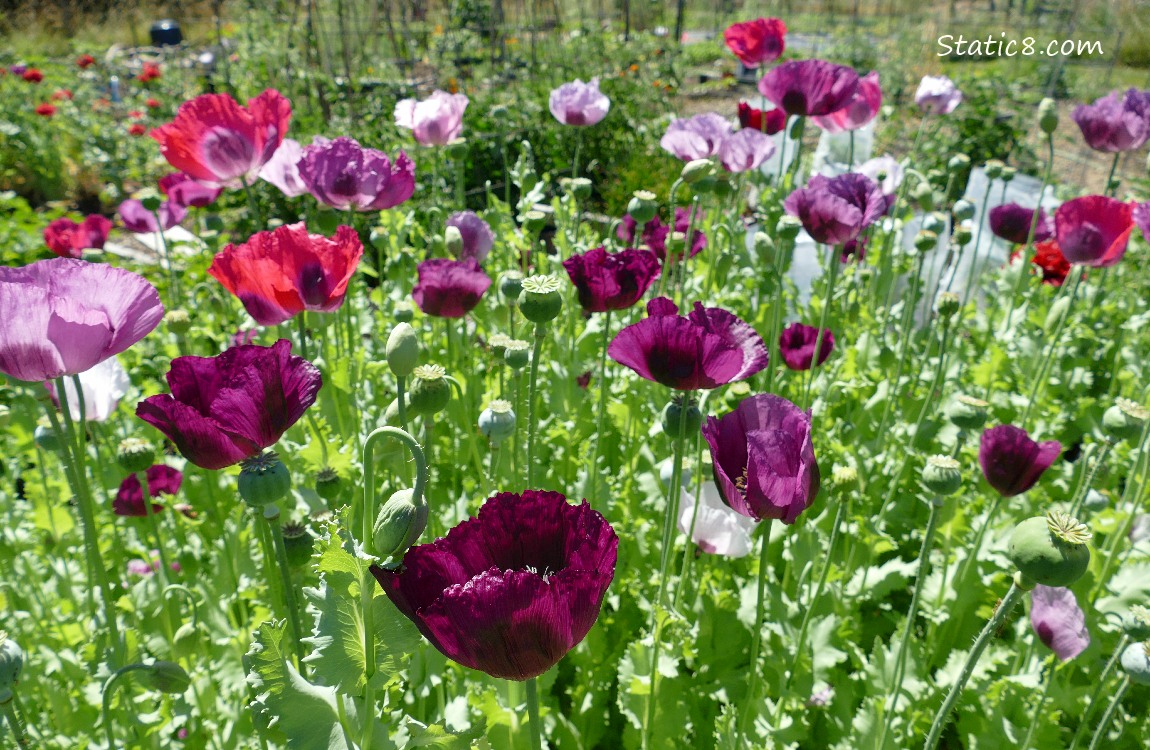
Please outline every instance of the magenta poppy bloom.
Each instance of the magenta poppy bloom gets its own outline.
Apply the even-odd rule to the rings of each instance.
[[[468,96],[461,94],[451,94],[437,89],[426,100],[405,99],[398,102],[395,107],[394,116],[396,125],[402,128],[411,130],[416,141],[423,146],[445,145],[460,137],[462,130],[462,118],[469,102]]]
[[[521,681],[542,675],[584,639],[597,619],[605,593],[614,577],[619,539],[609,523],[585,501],[573,506],[558,492],[526,490],[521,494],[502,492],[487,500],[476,516],[456,526],[444,538],[408,549],[398,571],[372,566],[372,572],[392,602],[441,653],[460,664],[495,677]]]
[[[718,153],[719,162],[727,172],[738,173],[757,168],[775,153],[776,145],[773,139],[758,130],[744,128],[727,136],[721,143]]]
[[[725,503],[740,514],[756,520],[777,519],[789,525],[794,523],[802,512],[812,504],[819,491],[820,474],[813,447],[811,432],[811,416],[786,399],[772,394],[757,394],[744,399],[735,410],[719,418],[709,416],[701,429],[711,453],[716,484]]]
[[[1142,233],[1144,239],[1150,243],[1150,202],[1145,202],[1136,205],[1132,210],[1132,220]]]
[[[0,371],[17,380],[40,382],[66,375],[78,375],[129,348],[153,330],[164,316],[164,309],[156,289],[142,276],[120,268],[67,258],[51,258],[20,268],[0,267]]]
[[[299,176],[313,196],[320,202],[337,210],[376,211],[394,207],[408,200],[414,192],[415,184],[414,174],[415,165],[401,150],[393,164],[387,155],[380,151],[361,147],[357,141],[349,137],[341,137],[330,141],[313,144],[304,149],[302,159],[298,163]]]
[[[789,115],[804,116],[824,116],[840,110],[853,100],[859,87],[859,77],[852,68],[816,59],[785,62],[770,71],[758,82],[759,92]]]
[[[99,214],[90,214],[80,224],[66,217],[62,217],[51,222],[43,231],[45,243],[52,252],[61,257],[80,258],[84,249],[91,248],[102,249],[112,227],[112,222]]]
[[[215,202],[222,193],[222,189],[209,187],[197,181],[184,173],[176,172],[167,175],[159,180],[158,186],[161,193],[169,198],[172,203],[185,208],[191,207],[204,208]]]
[[[480,267],[474,257],[457,261],[446,259],[432,259],[424,261],[418,265],[418,281],[412,292],[413,299],[425,314],[446,318],[461,318],[475,307],[493,282]]]
[[[210,187],[237,187],[254,182],[263,166],[270,160],[286,134],[292,114],[290,101],[274,89],[268,89],[242,107],[228,94],[204,94],[182,104],[172,122],[155,129],[150,134],[160,145],[161,153],[173,167]]]
[[[840,263],[847,264],[853,260],[861,262],[866,257],[867,251],[868,238],[861,234],[857,239],[849,241],[843,244],[840,249]]]
[[[719,114],[711,112],[697,115],[690,118],[675,119],[669,125],[660,142],[662,148],[683,161],[709,158],[718,154],[723,143],[732,133],[731,123]]]
[[[804,228],[816,242],[831,245],[841,245],[856,239],[864,229],[884,214],[887,209],[887,201],[881,189],[869,178],[859,173],[848,173],[829,179],[818,174],[812,177],[805,188],[796,189],[785,199],[784,206],[787,213],[800,219]]]
[[[1067,261],[1072,264],[1079,264],[1095,267],[1107,267],[1118,263],[1124,255],[1133,229],[1133,205],[1108,197],[1093,195],[1077,198],[1064,203],[1055,211],[1055,228],[1058,245]]]
[[[549,99],[549,110],[560,123],[573,126],[590,126],[602,121],[609,111],[610,101],[599,89],[599,77],[594,77],[587,84],[578,79],[573,82],[566,83],[551,91]]]
[[[782,131],[785,127],[788,119],[786,114],[783,110],[776,108],[764,111],[753,107],[746,102],[740,102],[737,106],[737,115],[741,128],[749,128],[763,132],[768,135],[773,135]]]
[[[129,199],[122,202],[118,209],[118,213],[126,229],[131,232],[139,234],[166,231],[179,224],[187,216],[187,209],[171,200],[163,202],[155,213],[146,209],[140,201],[135,199]]]
[[[1030,489],[1061,453],[1061,444],[1057,441],[1047,441],[1040,444],[1031,439],[1026,431],[1012,425],[1002,425],[983,431],[980,442],[979,461],[984,475],[990,485],[1004,497],[1016,496]]]
[[[113,501],[113,512],[118,516],[142,517],[147,515],[141,486],[137,473],[131,473],[123,480]],[[147,469],[146,476],[150,498],[154,499],[160,495],[174,496],[179,490],[182,484],[183,475],[179,470],[162,464],[157,464]],[[163,505],[152,503],[152,512],[163,511]]]
[[[745,67],[753,69],[764,63],[772,62],[781,56],[785,48],[786,25],[780,18],[760,18],[750,21],[732,24],[724,32],[724,42]]]
[[[204,469],[221,469],[252,457],[275,444],[315,401],[323,381],[320,371],[308,361],[291,354],[291,342],[283,338],[270,347],[251,345],[231,347],[215,357],[182,356],[172,360],[167,379],[171,393],[152,396],[137,404],[136,415],[157,429],[175,444],[185,458]]]
[[[587,313],[603,312],[629,308],[642,298],[660,273],[660,261],[651,251],[636,249],[627,249],[614,253],[609,253],[601,246],[582,254],[575,254],[562,263],[577,291],[580,304]]]
[[[494,246],[495,236],[487,222],[471,211],[463,211],[452,214],[446,221],[446,226],[453,226],[459,231],[463,242],[463,250],[458,259],[473,258],[481,264]]]
[[[651,250],[661,262],[665,261],[667,254],[666,245],[667,239],[672,231],[681,232],[685,235],[690,227],[691,209],[676,207],[673,227],[667,225],[657,216],[645,224],[640,239],[642,244]],[[616,230],[617,238],[634,247],[636,223],[632,217],[625,215]],[[707,238],[702,231],[696,228],[691,230],[690,248],[688,257],[693,257],[707,246]]]
[[[877,116],[882,104],[882,94],[878,73],[874,71],[860,78],[856,95],[840,109],[829,114],[812,118],[815,124],[828,133],[837,133],[859,129],[867,125]]]
[[[608,347],[608,356],[645,378],[676,390],[709,389],[748,378],[765,368],[768,362],[768,351],[761,337],[752,327],[728,311],[718,308],[704,308],[698,301],[688,316],[679,315],[676,303],[665,297],[658,297],[647,304],[648,317],[621,330]]]
[[[915,102],[925,113],[946,115],[954,111],[963,99],[963,95],[952,80],[945,76],[924,76],[915,94]]]
[[[308,187],[299,175],[299,163],[303,156],[303,148],[295,139],[285,138],[270,160],[262,167],[258,177],[263,180],[276,186],[288,199],[309,193]],[[329,140],[317,136],[312,143],[325,143]]]
[[[1072,591],[1064,587],[1051,587],[1036,585],[1030,593],[1032,607],[1030,617],[1032,628],[1043,644],[1052,650],[1060,661],[1067,662],[1082,653],[1090,644],[1090,635],[1086,625],[1085,614],[1078,604]]]
[[[1035,209],[1028,209],[1016,203],[1009,203],[997,206],[989,210],[989,225],[992,232],[997,236],[1013,244],[1026,244],[1029,237]],[[1033,240],[1036,244],[1051,239],[1054,235],[1054,222],[1052,217],[1047,216],[1040,207],[1037,211],[1039,215],[1034,234]]]
[[[1088,146],[1097,151],[1112,153],[1131,151],[1142,147],[1150,137],[1150,93],[1131,88],[1120,99],[1117,91],[1095,100],[1092,104],[1079,105],[1071,114]]]
[[[779,349],[787,367],[792,370],[801,371],[811,370],[819,328],[795,322],[783,330],[779,338]],[[834,337],[830,329],[824,329],[817,364],[822,365],[834,349]]]

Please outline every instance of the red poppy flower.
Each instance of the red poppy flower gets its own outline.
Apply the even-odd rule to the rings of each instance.
[[[131,119],[138,120],[142,119],[146,116],[144,112],[137,110],[129,110],[128,115]]]
[[[782,131],[786,127],[787,115],[783,110],[779,109],[762,110],[754,108],[746,102],[740,102],[738,106],[738,117],[741,127],[754,129],[772,135]]]
[[[128,131],[129,134],[134,137],[138,137],[143,135],[147,132],[147,128],[142,124],[138,123],[134,123],[129,126]]]
[[[24,81],[35,84],[39,84],[43,80],[44,76],[40,70],[35,68],[30,68],[23,72],[22,77]]]
[[[137,80],[143,84],[161,77],[161,71],[158,64],[150,62],[144,62],[142,72],[137,76]]]
[[[148,98],[145,102],[145,106],[150,109],[155,109],[161,106],[160,102],[154,98]]]
[[[724,39],[728,47],[747,68],[757,68],[761,63],[774,61],[783,53],[785,46],[786,24],[781,20],[776,18],[761,18],[750,21],[733,24],[724,31]]]
[[[100,215],[94,214],[86,217],[82,223],[77,223],[66,217],[62,217],[50,223],[43,231],[45,243],[54,254],[63,257],[80,258],[83,250],[87,248],[102,249],[112,226],[111,221]]]
[[[1090,195],[1064,202],[1055,213],[1055,232],[1060,250],[1069,262],[1095,267],[1107,267],[1119,263],[1126,251],[1130,235],[1134,227],[1133,218],[1133,205],[1106,196]]]
[[[68,89],[61,89],[54,92],[51,97],[53,101],[73,100],[73,92]]]
[[[1031,259],[1032,263],[1042,271],[1042,283],[1054,286],[1062,286],[1070,270],[1070,265],[1060,249],[1056,240],[1053,239],[1035,244],[1035,252]]]
[[[95,58],[89,54],[83,54],[76,59],[76,65],[82,69],[85,69],[95,64],[96,62]]]
[[[55,106],[49,103],[42,103],[37,105],[34,111],[38,115],[48,118],[52,117],[56,113],[57,109]]]

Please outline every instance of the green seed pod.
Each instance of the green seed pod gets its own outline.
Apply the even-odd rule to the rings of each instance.
[[[540,211],[536,210],[529,210],[523,216],[523,227],[527,232],[533,236],[538,236],[547,224],[547,215]]]
[[[330,503],[335,500],[340,496],[343,483],[341,478],[338,473],[332,467],[325,467],[316,474],[314,487],[316,494],[322,499]]]
[[[1150,642],[1139,642],[1128,645],[1121,655],[1121,664],[1123,669],[1127,674],[1132,682],[1142,685],[1150,685]]]
[[[1123,626],[1126,634],[1132,639],[1141,641],[1150,638],[1150,608],[1140,605],[1134,605],[1130,607],[1128,615],[1124,620]]]
[[[146,471],[153,465],[155,457],[155,449],[151,444],[144,440],[136,438],[129,438],[124,440],[119,444],[116,455],[117,462],[122,469],[130,473],[134,473]]]
[[[468,153],[468,146],[467,139],[462,137],[458,137],[447,143],[447,152],[449,157],[454,160],[460,160],[466,157]]]
[[[711,193],[720,199],[729,197],[733,193],[734,188],[725,172],[721,173],[717,173],[714,177],[714,181],[710,188]]]
[[[304,523],[284,523],[281,528],[288,562],[292,568],[299,569],[308,565],[311,560],[315,539]]]
[[[1024,582],[1055,587],[1069,586],[1079,579],[1086,570],[1090,559],[1090,551],[1086,543],[1093,537],[1087,527],[1065,513],[1052,511],[1043,516],[1033,517],[1023,521],[1016,526],[1009,541],[1008,556],[1017,568]]]
[[[1053,134],[1057,128],[1059,121],[1057,106],[1056,102],[1050,96],[1042,99],[1038,107],[1038,121],[1040,129],[1047,134]]]
[[[946,215],[940,212],[936,211],[930,213],[923,219],[922,228],[937,235],[945,232],[948,223]]]
[[[775,242],[764,232],[760,231],[756,231],[753,236],[753,245],[756,255],[765,260],[770,260],[774,258]]]
[[[506,119],[509,115],[509,111],[507,107],[503,105],[496,105],[491,108],[490,113],[491,118],[498,121]]]
[[[959,296],[955,293],[951,292],[941,292],[936,301],[936,310],[939,316],[943,321],[947,321],[953,317],[961,308],[961,304]]]
[[[546,324],[558,316],[562,308],[563,299],[560,291],[561,287],[559,279],[553,275],[535,275],[523,280],[523,295],[519,305],[521,312],[526,319],[536,324]]]
[[[373,528],[373,546],[375,554],[382,559],[402,556],[418,539],[426,527],[429,515],[429,509],[422,495],[416,503],[413,489],[404,489],[394,493],[378,512]]]
[[[629,202],[627,208],[627,212],[638,225],[645,225],[655,217],[658,207],[655,194],[648,191],[641,190],[633,192],[633,197]]]
[[[41,419],[35,428],[33,434],[35,443],[43,450],[53,452],[61,450],[63,445],[57,432],[45,419]]]
[[[171,694],[182,694],[190,685],[190,678],[186,671],[179,665],[173,662],[158,660],[151,663],[145,673],[145,679],[151,688],[158,691]]]
[[[948,172],[951,174],[960,174],[969,168],[971,161],[968,155],[959,153],[951,157],[947,165]]]
[[[413,370],[413,380],[408,400],[408,408],[416,414],[426,418],[442,411],[446,408],[451,398],[451,387],[446,378],[446,372],[444,368],[438,365],[421,365]]]
[[[780,239],[787,240],[794,240],[802,229],[802,225],[801,220],[794,216],[788,215],[783,215],[776,224],[776,233]]]
[[[807,118],[803,117],[796,117],[792,122],[789,133],[792,140],[800,140],[802,137],[805,130],[805,122]]]
[[[19,645],[9,637],[5,631],[0,630],[0,692],[11,689],[17,684],[24,665],[24,653]]]
[[[575,178],[565,178],[560,181],[562,186],[573,196],[578,200],[583,201],[592,196],[593,184],[590,179],[583,177],[577,177]]]
[[[420,354],[420,343],[415,329],[409,323],[398,323],[391,331],[386,345],[385,354],[386,360],[390,369],[397,377],[409,377],[419,364]]]
[[[505,360],[510,367],[516,370],[520,370],[528,365],[530,361],[530,344],[522,340],[513,339],[507,342],[505,353]]]
[[[241,462],[241,470],[238,480],[238,489],[240,497],[252,508],[261,508],[278,502],[288,495],[292,485],[290,473],[274,451],[268,451]]]
[[[702,415],[695,400],[684,397],[676,397],[667,404],[662,413],[662,426],[664,433],[676,440],[680,434],[691,436],[698,432],[702,423]]]
[[[164,321],[168,328],[173,334],[180,335],[188,333],[193,325],[189,314],[186,310],[180,309],[172,309],[167,312],[164,317]]]
[[[951,238],[953,244],[957,247],[964,247],[970,243],[973,238],[971,227],[967,224],[963,223],[954,228]]]
[[[962,483],[961,464],[949,456],[935,455],[928,458],[922,473],[922,484],[932,492],[940,496],[947,496],[955,494],[960,488]]]
[[[1017,173],[1017,169],[1015,167],[1005,166],[1002,168],[1001,179],[1005,182],[1009,182],[1013,180]]]
[[[924,182],[920,182],[914,189],[911,195],[914,200],[924,211],[933,211],[934,205],[934,191],[928,183]]]
[[[1103,430],[1115,441],[1125,440],[1132,445],[1137,445],[1144,430],[1146,422],[1150,417],[1150,411],[1140,404],[1125,398],[1117,398],[1114,404],[1105,411],[1102,421]]]
[[[173,635],[173,655],[177,658],[187,658],[199,653],[203,643],[200,631],[189,621],[180,626]]]
[[[936,247],[938,242],[938,235],[933,231],[923,229],[918,232],[914,239],[914,245],[915,249],[921,252],[926,252]]]
[[[958,395],[946,410],[946,416],[953,424],[961,430],[973,432],[982,429],[986,422],[989,405],[986,401],[968,396]]]
[[[837,488],[849,487],[855,485],[858,481],[858,474],[857,469],[851,466],[835,466],[832,470],[832,485]]]
[[[462,235],[459,229],[454,226],[447,226],[444,232],[444,244],[447,251],[452,256],[458,258],[462,253],[464,249],[464,244]]]
[[[500,399],[495,399],[480,414],[478,424],[480,431],[494,442],[498,443],[515,433],[516,425],[516,415],[510,402]]]
[[[681,178],[685,184],[694,184],[705,178],[712,176],[715,171],[714,163],[708,159],[697,159],[688,162],[683,168],[681,174]]]
[[[500,292],[507,301],[507,304],[515,305],[522,292],[523,276],[519,271],[508,271],[501,276],[500,281]]]
[[[393,317],[396,322],[401,323],[410,323],[414,318],[414,309],[409,302],[398,302],[393,309]]]
[[[966,199],[960,199],[954,205],[952,211],[953,216],[959,221],[968,221],[975,217],[976,209],[975,205]]]
[[[1002,175],[1002,171],[1005,165],[1001,160],[993,159],[986,162],[984,166],[985,173],[988,179],[993,180],[1000,178]]]
[[[493,358],[499,361],[503,360],[506,350],[507,344],[511,341],[510,337],[505,334],[499,333],[495,333],[488,340],[488,344]]]

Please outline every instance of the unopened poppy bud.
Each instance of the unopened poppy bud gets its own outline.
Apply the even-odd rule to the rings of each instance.
[[[1017,173],[1017,169],[1015,167],[1007,166],[1002,167],[1001,179],[1005,182],[1009,182],[1013,180]]]
[[[505,353],[505,360],[509,366],[516,370],[520,370],[528,365],[530,361],[530,344],[522,340],[513,339],[507,343]]]
[[[964,247],[970,243],[973,238],[972,232],[969,224],[963,223],[954,228],[951,238],[954,245],[958,247]]]
[[[960,199],[953,205],[952,213],[958,221],[967,221],[973,218],[976,212],[976,206],[971,202],[964,199]]]
[[[546,225],[547,221],[547,216],[543,212],[536,210],[529,210],[523,216],[523,226],[526,231],[534,236],[538,236]]]
[[[1150,638],[1150,608],[1140,605],[1132,605],[1127,616],[1123,622],[1123,628],[1125,632],[1131,639],[1140,641]]]
[[[1144,430],[1147,421],[1150,417],[1150,411],[1140,404],[1125,398],[1118,398],[1112,406],[1107,409],[1103,416],[1102,425],[1105,432],[1115,441],[1125,440],[1132,445],[1137,445]]]
[[[681,397],[676,397],[666,405],[662,413],[662,426],[664,433],[673,438],[677,439],[680,434],[690,436],[698,432],[702,423],[702,416],[696,402],[692,399]]]
[[[121,468],[130,473],[146,471],[153,465],[155,457],[155,449],[151,444],[144,440],[136,438],[129,438],[120,442],[116,455],[117,461]]]
[[[968,155],[959,153],[951,157],[948,162],[947,166],[949,174],[958,174],[963,172],[969,168],[971,161]]]
[[[54,428],[43,419],[35,427],[33,435],[35,443],[43,450],[54,452],[61,449],[62,444],[58,434]]]
[[[396,322],[401,323],[410,323],[414,318],[414,309],[409,302],[401,302],[396,304],[393,310],[393,317]]]
[[[753,236],[753,246],[756,254],[762,258],[772,258],[775,248],[775,242],[764,232],[760,231],[756,231]]]
[[[172,309],[165,314],[164,321],[170,331],[177,335],[184,335],[192,328],[192,322],[189,314],[186,310],[180,309]]]
[[[947,225],[947,218],[945,214],[935,211],[924,217],[922,224],[922,229],[933,232],[937,235],[945,232]]]
[[[1053,134],[1057,128],[1059,121],[1057,106],[1056,102],[1050,97],[1047,97],[1042,99],[1038,107],[1038,121],[1040,129],[1047,134]]]
[[[515,304],[522,293],[523,275],[517,271],[508,271],[501,276],[500,281],[500,292],[509,304]]]
[[[287,559],[290,566],[297,569],[305,567],[311,560],[315,539],[304,524],[291,522],[283,524],[281,528]]]
[[[688,184],[694,184],[707,177],[712,176],[715,170],[713,162],[708,159],[695,159],[687,163],[683,168],[681,174],[681,179]]]
[[[276,503],[288,495],[292,484],[290,473],[274,451],[267,451],[242,462],[238,483],[238,489],[241,499],[252,508],[264,507]]]
[[[448,155],[451,159],[458,160],[465,158],[468,152],[468,148],[467,139],[462,137],[458,137],[447,143],[447,151]]]
[[[961,466],[958,461],[947,456],[937,455],[928,458],[922,472],[922,482],[925,487],[937,495],[942,496],[952,495],[960,489],[962,482]]]
[[[147,211],[155,213],[159,210],[163,202],[158,196],[150,195],[140,200],[142,207]]]
[[[189,622],[180,626],[173,635],[172,640],[173,655],[178,658],[186,658],[198,654],[202,646],[202,640],[200,632],[193,623]]]
[[[832,470],[832,485],[838,488],[848,487],[858,482],[858,473],[856,468],[852,466],[835,466]]]
[[[337,471],[330,467],[325,467],[316,474],[314,488],[317,495],[322,499],[329,502],[336,500],[340,495],[342,487],[342,480]]]
[[[1070,586],[1082,576],[1089,564],[1090,554],[1087,542],[1093,537],[1088,528],[1066,513],[1052,510],[1044,516],[1033,517],[1023,521],[1016,526],[1011,536],[1008,549],[1008,556],[1021,575],[1024,588],[1033,588],[1034,584],[1056,587]]]
[[[936,309],[940,318],[944,321],[948,321],[959,311],[961,304],[959,296],[953,292],[941,292],[936,301]]]
[[[394,493],[380,509],[374,522],[372,543],[375,554],[382,559],[402,556],[418,539],[426,527],[429,515],[429,509],[422,495],[416,503],[413,489],[403,489]]]
[[[914,247],[921,252],[925,252],[930,250],[937,246],[938,241],[938,237],[936,233],[932,231],[923,229],[918,232],[914,239]]]
[[[462,253],[464,249],[464,243],[462,235],[458,227],[448,225],[444,232],[444,244],[446,249],[449,254],[455,257],[459,257]]]
[[[1150,642],[1139,642],[1128,645],[1121,655],[1121,665],[1131,681],[1141,685],[1150,685]]]
[[[169,661],[157,660],[148,665],[148,669],[144,671],[146,681],[152,689],[169,694],[180,694],[187,690],[190,684],[190,678],[186,671],[178,664]]]
[[[478,424],[481,433],[497,444],[513,434],[516,428],[516,416],[511,403],[501,399],[495,399],[480,414]]]
[[[415,330],[409,323],[398,323],[391,331],[386,345],[385,354],[386,360],[390,369],[397,377],[408,377],[419,364],[420,354],[420,343]]]
[[[986,162],[984,166],[985,173],[988,179],[992,180],[1000,178],[1005,165],[1001,160],[993,159]]]
[[[788,214],[781,217],[776,225],[776,233],[781,239],[788,240],[794,240],[802,229],[802,224],[799,218]]]
[[[444,410],[447,406],[451,397],[451,387],[446,378],[446,371],[441,365],[420,365],[413,370],[414,378],[408,400],[408,406],[415,413],[424,417],[429,417]]]
[[[562,308],[561,282],[555,275],[534,275],[523,280],[523,294],[519,304],[520,310],[526,319],[538,325],[546,324],[558,316]]]
[[[648,223],[655,217],[658,206],[655,193],[647,191],[642,190],[633,192],[633,198],[628,202],[627,213],[638,225],[644,225]]]
[[[934,191],[928,182],[919,182],[913,190],[911,195],[915,202],[925,211],[932,211],[934,207]]]
[[[5,631],[0,631],[0,692],[11,689],[17,684],[24,665],[24,653],[19,645],[9,637]]]

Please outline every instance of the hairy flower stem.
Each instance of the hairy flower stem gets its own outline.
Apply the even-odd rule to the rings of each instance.
[[[931,726],[923,750],[936,750],[943,730],[966,684],[969,680],[982,654],[997,631],[1005,621],[1008,615],[1022,598],[1024,591],[1016,581],[1012,581],[1011,586],[994,613],[978,636],[956,681],[948,693]]]
[[[1068,512],[1073,517],[1078,519],[1082,504],[1094,480],[1101,465],[1105,462],[1114,443],[1107,438],[1102,444],[1101,450],[1097,456],[1088,455],[1086,465],[1089,469],[1084,469],[1083,478],[1076,489],[1071,501]]]
[[[1115,152],[1104,189],[1104,195],[1107,197],[1112,197],[1116,191],[1118,186],[1114,179],[1119,161],[1122,152]]]
[[[170,301],[173,307],[179,307],[181,303],[181,295],[178,281],[178,277],[175,272],[169,245],[163,227],[158,211],[152,213],[157,223],[158,231],[155,233],[160,243],[168,276],[170,291],[172,298]]]
[[[608,394],[610,389],[606,377],[606,369],[607,351],[610,341],[610,332],[611,310],[604,312],[602,344],[600,355],[598,378],[599,396],[596,418],[596,427],[593,451],[590,463],[588,468],[590,493],[593,500],[597,496],[600,480],[605,472],[599,472],[598,462],[601,452]]]
[[[300,347],[301,356],[310,361],[307,337],[307,331],[305,317],[305,312],[301,311],[296,317],[298,335]]]
[[[1098,750],[1106,735],[1123,698],[1132,684],[1129,676],[1124,676],[1106,709],[1094,733],[1088,750]]]
[[[911,438],[913,444],[919,444],[921,430],[927,415],[930,411],[932,406],[936,406],[943,403],[941,388],[943,388],[946,376],[948,345],[950,341],[951,325],[947,320],[943,325],[939,346],[938,365],[933,379],[917,418]]]
[[[273,503],[264,507],[262,516],[267,525],[269,538],[273,548],[282,588],[284,608],[287,610],[288,620],[291,630],[291,636],[298,662],[298,668],[301,676],[306,676],[306,668],[303,660],[307,655],[302,640],[304,633],[301,623],[295,588],[292,578],[282,531],[279,508]]]
[[[760,677],[758,664],[762,643],[762,630],[765,612],[765,595],[766,572],[768,565],[769,541],[772,524],[772,519],[766,519],[766,523],[761,525],[761,530],[759,565],[757,573],[756,612],[755,626],[752,636],[749,670],[750,674],[745,702],[737,718],[735,749],[742,746],[742,740],[752,713],[752,708],[756,703]],[[783,704],[783,696],[779,695],[779,705]]]
[[[1128,646],[1131,639],[1124,633],[1101,675],[1094,680],[1094,688],[1079,719],[1077,728],[1069,746],[1069,750],[1077,750],[1080,742],[1083,737],[1096,704],[1108,681],[1119,661],[1123,652]]]
[[[402,430],[407,431],[408,427],[405,386],[406,386],[406,377],[402,375],[396,375],[397,387],[397,401],[399,425]]]
[[[148,671],[150,666],[140,663],[133,663],[119,669],[110,676],[102,688],[102,701],[101,714],[105,732],[108,742],[108,750],[115,750],[116,744],[111,717],[111,702],[120,678],[124,675],[134,671]]]
[[[1061,335],[1070,316],[1077,291],[1083,276],[1082,266],[1079,266],[1073,283],[1071,287],[1066,308],[1059,317],[1055,330],[1051,336],[1036,376],[1032,379],[1033,381],[1026,407],[1018,424],[1025,425],[1048,376],[1048,371],[1060,344]]]
[[[1043,714],[1052,687],[1055,680],[1057,665],[1056,656],[1050,658],[1049,668],[1046,672],[1042,692],[1037,703],[1032,711],[1032,717],[1025,738],[1019,746],[1019,750],[1029,750],[1038,725],[1048,718]]]
[[[542,750],[542,728],[541,724],[537,683],[537,678],[533,677],[526,681],[526,698],[529,721],[529,728],[532,750]]]
[[[252,219],[254,219],[258,231],[263,231],[266,227],[265,221],[256,201],[250,185],[247,180],[241,178],[241,182],[248,204],[249,211]]]
[[[834,290],[840,264],[838,250],[832,246],[829,258],[828,279],[818,326],[810,370],[810,375],[805,387],[802,405],[804,412],[810,408],[810,399],[811,391],[819,361],[829,310],[832,305]]]
[[[971,268],[967,280],[966,287],[963,293],[959,316],[965,310],[972,291],[976,285],[979,270],[981,270],[978,253],[990,197],[993,181],[988,179],[979,214],[978,224],[973,242],[974,256],[971,261]],[[958,267],[956,264],[956,270],[949,281],[952,282],[957,274]],[[946,292],[950,290],[951,283],[947,284]]]
[[[534,343],[530,366],[528,393],[528,430],[527,453],[527,488],[535,488],[536,467],[535,462],[535,441],[537,430],[537,387],[539,362],[546,333],[546,325],[537,323],[534,330]]]
[[[28,735],[23,713],[17,705],[14,691],[12,691],[8,700],[0,704],[0,708],[3,712],[18,748],[32,747],[32,742]]]

